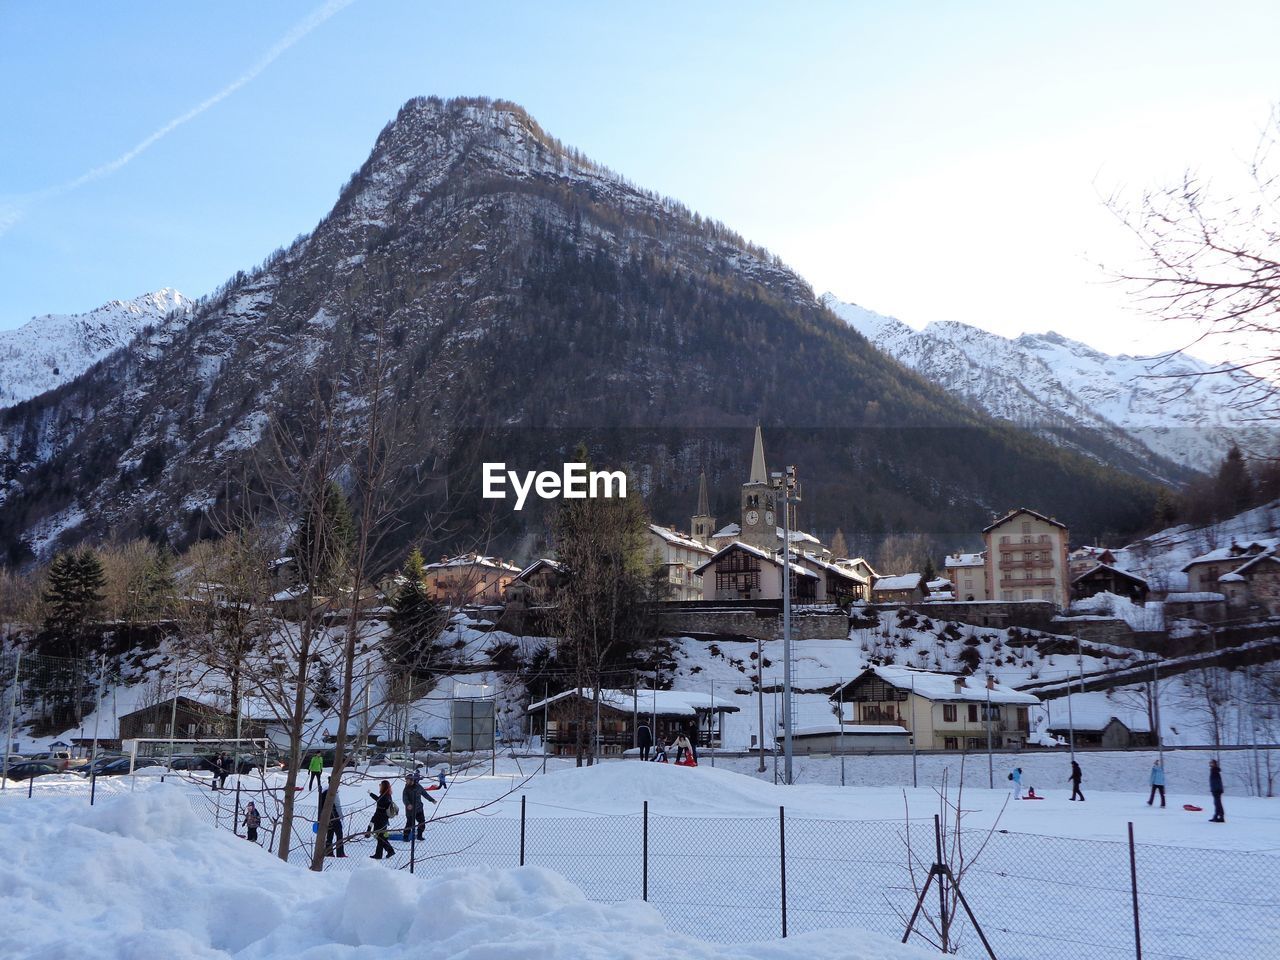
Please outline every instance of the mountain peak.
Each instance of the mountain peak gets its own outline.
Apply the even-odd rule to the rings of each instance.
[[[190,310],[194,303],[174,289],[167,287],[126,300],[112,300],[83,314],[48,314],[35,317],[17,329],[0,333],[0,409],[25,401],[73,379],[111,352],[125,345],[144,328],[161,322],[176,310]]]

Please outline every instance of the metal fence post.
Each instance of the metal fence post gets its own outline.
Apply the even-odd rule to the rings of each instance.
[[[787,938],[787,889],[786,866],[785,829],[785,807],[780,805],[779,810],[780,867],[781,891],[781,907],[782,937]]]
[[[526,843],[526,806],[527,796],[522,794],[521,799],[520,830],[519,865],[524,867],[525,863]]]
[[[1142,948],[1140,926],[1136,862],[1136,851],[1135,847],[1133,823],[1128,821],[1128,836],[1131,884],[1136,960],[1142,960]]]
[[[417,823],[415,822],[410,832],[410,852],[409,871],[412,876],[415,872],[416,852],[417,828]],[[319,842],[319,836],[316,841]]]
[[[937,873],[939,890],[941,946],[944,953],[949,952],[949,925],[946,894],[946,873],[941,868],[943,864],[943,850],[942,831],[939,814],[934,814],[936,860],[934,869]]]
[[[642,886],[642,899],[647,902],[648,896],[649,864],[649,828],[648,801],[644,800],[643,805],[642,871],[643,875]]]

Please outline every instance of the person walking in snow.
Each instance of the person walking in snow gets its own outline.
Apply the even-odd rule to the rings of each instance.
[[[1012,783],[1012,795],[1014,799],[1021,799],[1022,791],[1021,779],[1023,770],[1019,767],[1015,767],[1008,776]]]
[[[383,859],[384,853],[389,858],[395,856],[395,851],[391,846],[388,839],[388,826],[393,813],[394,805],[390,781],[382,780],[380,785],[378,794],[369,793],[370,798],[375,801],[376,807],[373,815],[371,827],[377,842],[375,854],[371,855],[371,859]]]
[[[442,791],[447,790],[446,772],[445,767],[442,765],[438,772],[438,788]]]
[[[1166,807],[1165,782],[1165,774],[1161,759],[1156,759],[1153,764],[1150,774],[1149,781],[1151,789],[1147,805],[1152,806],[1158,790],[1162,808]]]
[[[1210,791],[1214,801],[1214,815],[1209,822],[1225,823],[1225,818],[1222,797],[1224,790],[1221,769],[1217,760],[1211,760],[1209,770]]]
[[[253,801],[249,801],[245,811],[244,822],[244,826],[246,830],[247,839],[251,842],[256,844],[258,841],[258,830],[261,825],[261,817]]]
[[[325,837],[326,856],[335,856],[341,858],[345,858],[343,827],[343,816],[339,795],[335,794]],[[319,795],[317,819],[323,811],[328,791],[322,788]]]
[[[647,723],[642,723],[636,728],[636,744],[640,751],[640,759],[647,762],[650,758],[650,751],[653,744],[653,734],[652,730]]]
[[[409,842],[416,821],[417,826],[416,839],[424,840],[425,816],[424,800],[433,804],[437,802],[422,788],[420,775],[416,772],[406,776],[402,793],[402,798],[406,819],[402,837],[403,842]]]
[[[224,752],[219,756],[219,768],[218,773],[219,789],[225,789],[227,779],[231,771],[232,763],[232,758],[228,753]]]
[[[319,788],[323,769],[323,758],[317,753],[311,757],[308,765],[309,775],[307,790],[309,791],[313,785]]]
[[[1070,800],[1074,800],[1078,799],[1083,802],[1086,799],[1080,789],[1080,785],[1082,780],[1082,772],[1078,763],[1074,759],[1071,762],[1071,773],[1068,779],[1072,783],[1073,791]]]

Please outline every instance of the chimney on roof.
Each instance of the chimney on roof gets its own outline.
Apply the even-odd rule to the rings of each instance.
[[[958,677],[954,679],[955,693],[962,693],[964,688],[965,682],[963,677]]]
[[[995,680],[994,675],[988,673],[986,680],[986,689],[990,691],[995,689]]]
[[[445,563],[448,559],[446,555],[441,555],[440,560],[441,564]]]

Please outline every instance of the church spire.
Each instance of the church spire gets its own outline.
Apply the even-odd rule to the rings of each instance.
[[[755,434],[749,483],[768,483],[768,475],[765,463],[761,427],[758,422]]]
[[[697,516],[705,516],[709,515],[709,501],[705,471],[701,472],[697,509]]]

